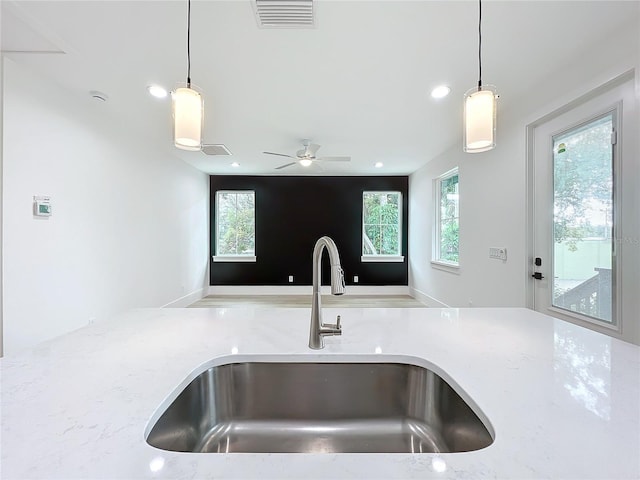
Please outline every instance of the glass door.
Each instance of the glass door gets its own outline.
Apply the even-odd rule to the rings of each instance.
[[[614,231],[615,227],[614,182],[615,110],[590,120],[582,124],[552,136],[553,181],[553,203],[551,305],[567,314],[579,315],[589,319],[611,324],[615,323],[615,293],[614,283],[616,266],[615,257]]]
[[[638,294],[640,281],[640,217],[638,210],[640,168],[637,138],[640,116],[633,77],[627,74],[528,126],[528,162],[529,214],[528,283],[529,305],[539,312],[635,343],[640,344],[640,298]]]

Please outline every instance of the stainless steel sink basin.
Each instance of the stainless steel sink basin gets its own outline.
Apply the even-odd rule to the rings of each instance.
[[[484,448],[493,442],[492,435],[470,407],[451,386],[435,373],[423,367],[401,363],[313,363],[247,362],[221,365],[209,368],[189,383],[155,422],[147,437],[147,442],[155,447],[169,451],[227,453],[237,452],[276,453],[368,452],[389,453],[464,452]]]

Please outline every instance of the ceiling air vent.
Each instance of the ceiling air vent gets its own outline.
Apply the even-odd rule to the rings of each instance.
[[[314,28],[314,21],[313,0],[255,0],[255,10],[259,27],[267,28]]]
[[[232,155],[225,145],[221,144],[203,144],[201,149],[204,154],[209,155],[220,155],[225,156]]]

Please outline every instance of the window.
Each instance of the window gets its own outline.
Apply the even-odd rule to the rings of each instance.
[[[213,261],[255,261],[255,191],[217,191],[216,196],[216,253]]]
[[[384,261],[401,262],[405,260],[401,253],[402,249],[401,232],[401,217],[402,197],[400,192],[363,192],[363,198],[362,261]]]
[[[459,182],[458,169],[455,168],[435,180],[435,206],[436,206],[434,230],[435,234],[433,262],[451,267],[458,267],[459,263]]]

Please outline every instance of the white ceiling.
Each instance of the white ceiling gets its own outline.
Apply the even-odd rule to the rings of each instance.
[[[6,55],[94,102],[87,92],[98,89],[110,97],[101,107],[150,141],[209,174],[289,174],[382,175],[411,173],[448,148],[461,142],[463,93],[477,84],[477,32],[478,10],[477,1],[358,1],[316,0],[316,27],[312,29],[258,29],[251,0],[192,0],[191,81],[203,91],[205,99],[205,143],[224,143],[234,156],[220,157],[176,150],[171,143],[170,101],[151,98],[145,89],[151,82],[173,89],[186,79],[186,1],[2,1],[2,48]],[[498,86],[500,109],[512,109],[531,87],[553,89],[552,73],[617,29],[637,27],[638,1],[483,1],[483,83]],[[263,150],[295,154],[304,138],[323,145],[318,156],[350,155],[351,163],[324,163],[324,169],[296,166],[283,170],[273,170],[288,159],[261,154]],[[451,86],[451,94],[445,99],[433,100],[429,91],[441,83]],[[377,160],[385,163],[382,169],[372,167]],[[16,50],[54,53],[9,53]],[[239,168],[229,166],[233,160],[241,164]]]

